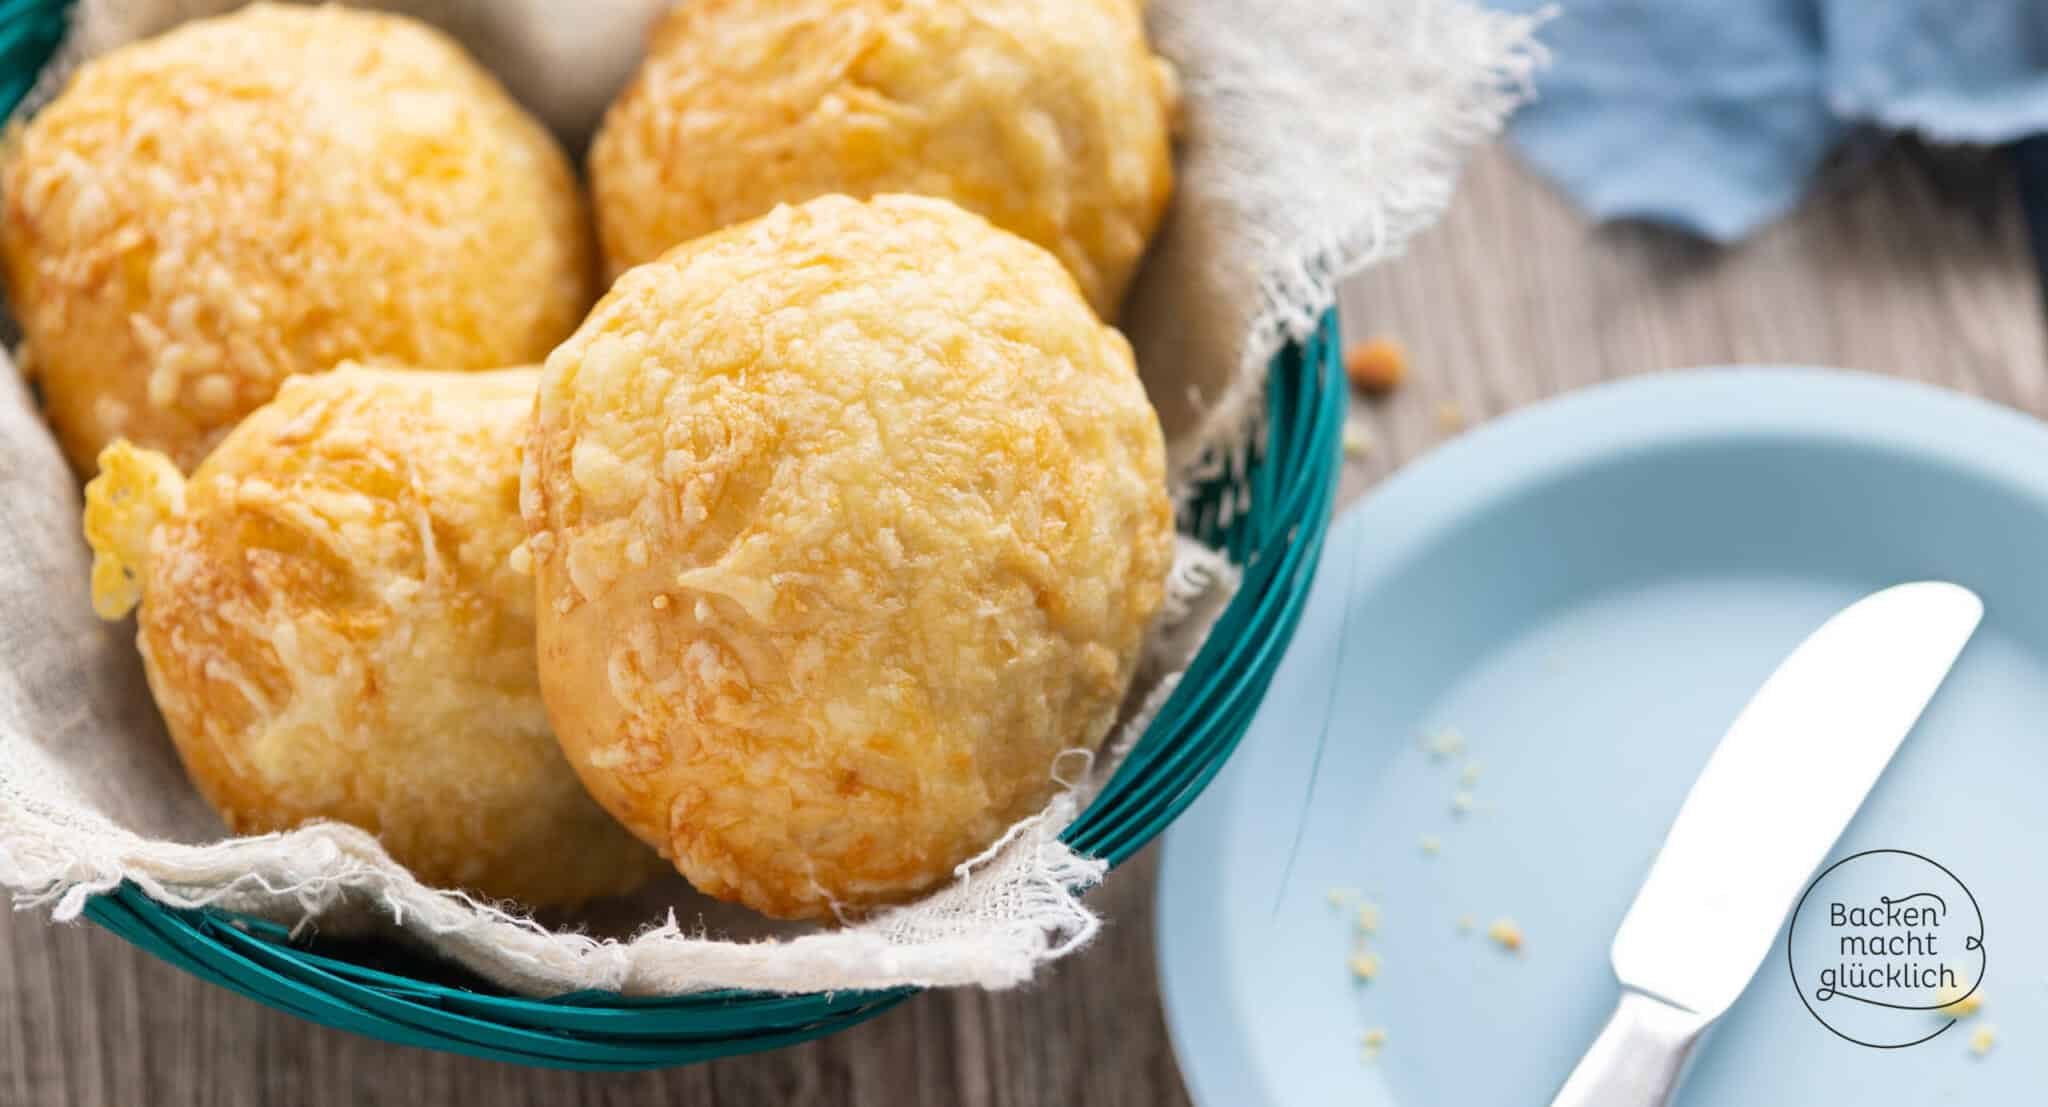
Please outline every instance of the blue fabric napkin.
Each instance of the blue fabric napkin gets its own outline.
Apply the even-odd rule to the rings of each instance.
[[[1997,144],[2048,131],[2048,0],[1563,0],[1494,0],[1499,7],[1526,11],[1555,5],[1558,13],[1542,34],[1555,60],[1538,82],[1539,98],[1516,117],[1510,133],[1521,154],[1595,217],[1643,219],[1675,226],[1717,241],[1732,240],[1788,211],[1806,190],[1822,160],[1852,130],[1861,126],[1916,133],[1936,142]]]

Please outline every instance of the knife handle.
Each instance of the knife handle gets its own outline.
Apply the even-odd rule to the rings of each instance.
[[[1710,1019],[1634,991],[1624,990],[1613,1014],[1552,1101],[1552,1107],[1664,1107],[1675,1092],[1689,1056]]]

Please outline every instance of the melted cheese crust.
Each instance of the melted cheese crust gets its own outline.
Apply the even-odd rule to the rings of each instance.
[[[777,916],[810,918],[927,891],[1049,798],[1060,751],[1095,747],[1113,723],[1148,626],[1161,604],[1172,545],[1161,432],[1122,336],[1098,320],[1052,255],[944,201],[891,195],[865,203],[834,195],[687,244],[624,275],[545,369],[523,484],[539,607],[542,688],[561,743],[595,797],[706,892]]]
[[[917,193],[947,198],[1050,250],[1067,266],[1101,316],[1112,319],[1141,254],[1163,213],[1172,187],[1169,128],[1178,103],[1173,71],[1148,48],[1138,6],[1127,0],[696,0],[676,6],[655,29],[643,68],[609,112],[593,144],[589,165],[603,248],[614,275],[679,243],[789,203],[827,194]]]
[[[472,369],[536,362],[572,329],[594,296],[594,247],[571,168],[552,138],[449,38],[413,20],[340,8],[256,5],[232,15],[187,24],[84,65],[63,93],[8,142],[0,164],[0,259],[54,428],[77,468],[89,473],[97,451],[118,436],[163,451],[188,472],[235,422],[270,398],[287,375],[326,370],[345,360]]]
[[[550,734],[535,672],[533,580],[509,564],[525,535],[518,511],[519,449],[531,412],[538,370],[456,373],[348,369],[290,379],[184,482],[164,456],[118,443],[103,453],[101,475],[89,484],[85,526],[97,554],[94,596],[103,616],[118,617],[140,596],[139,639],[151,688],[193,781],[236,833],[274,832],[320,818],[349,822],[377,835],[391,855],[425,881],[541,905],[627,891],[661,868],[657,857],[615,824],[584,792]]]

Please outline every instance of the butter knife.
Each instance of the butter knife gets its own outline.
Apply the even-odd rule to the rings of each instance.
[[[1773,945],[1784,918],[1948,673],[1982,618],[1981,600],[1955,584],[1929,581],[1897,585],[1869,596],[1839,612],[1801,643],[1764,683],[1725,734],[1685,799],[1647,878],[1621,924],[1610,957],[1623,990],[1615,1011],[1552,1102],[1552,1107],[1660,1107],[1672,1097],[1701,1033],[1736,1001]]]

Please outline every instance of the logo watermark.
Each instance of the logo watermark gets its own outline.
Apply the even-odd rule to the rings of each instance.
[[[1787,939],[1788,966],[1801,1001],[1823,1026],[1847,1041],[1874,1048],[1897,1049],[1926,1042],[1951,1028],[1981,987],[1987,965],[1982,912],[1974,897],[1953,871],[1911,850],[1881,849],[1856,853],[1829,866],[1810,884],[1793,913]]]

